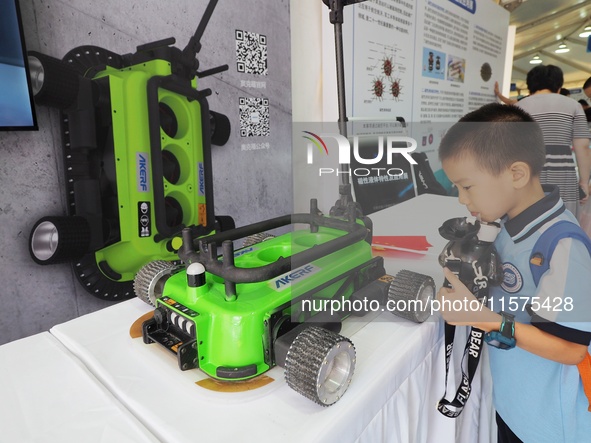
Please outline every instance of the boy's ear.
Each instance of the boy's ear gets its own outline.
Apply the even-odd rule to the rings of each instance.
[[[529,166],[524,162],[519,161],[513,163],[510,167],[510,172],[513,183],[514,188],[517,189],[523,188],[525,186],[530,182],[531,175],[531,171]]]

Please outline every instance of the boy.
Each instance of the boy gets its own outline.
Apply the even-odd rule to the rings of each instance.
[[[458,189],[460,202],[485,223],[501,219],[502,229],[494,244],[503,262],[504,281],[501,286],[492,288],[489,306],[478,313],[443,311],[442,315],[448,323],[475,327],[489,333],[502,330],[513,335],[515,347],[507,350],[488,345],[493,383],[493,401],[497,412],[498,442],[574,442],[591,441],[591,417],[577,366],[586,356],[591,339],[591,258],[584,243],[568,237],[558,242],[548,270],[535,286],[529,266],[529,259],[533,246],[543,231],[559,220],[577,221],[565,208],[556,187],[541,187],[539,176],[545,161],[545,148],[541,131],[528,114],[516,107],[491,103],[466,115],[447,132],[440,145],[439,152],[444,171]],[[449,300],[454,307],[453,300],[473,300],[474,296],[450,270],[443,270],[453,289],[442,288],[438,295],[440,301]]]

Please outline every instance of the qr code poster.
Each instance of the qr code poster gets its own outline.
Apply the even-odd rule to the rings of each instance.
[[[265,136],[269,136],[270,131],[269,126],[269,100],[265,98],[250,98],[240,97],[239,102],[240,132],[240,137]]]
[[[236,47],[237,71],[241,73],[263,75],[267,75],[268,70],[267,65],[267,39],[265,35],[252,32],[248,32],[241,30],[236,30],[235,34],[236,38]]]

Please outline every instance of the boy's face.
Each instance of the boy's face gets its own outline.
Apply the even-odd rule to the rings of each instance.
[[[511,219],[515,214],[516,205],[515,192],[513,185],[512,175],[509,169],[496,176],[482,169],[470,155],[447,159],[442,162],[444,171],[458,190],[459,202],[467,207],[471,214],[475,216],[479,214],[482,221],[491,222],[507,214]]]

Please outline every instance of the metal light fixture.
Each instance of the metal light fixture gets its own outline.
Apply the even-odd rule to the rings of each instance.
[[[539,55],[535,55],[529,62],[531,64],[541,64],[543,62],[540,57]]]
[[[514,10],[524,2],[527,0],[497,0],[497,3],[504,7],[504,8],[510,12]]]
[[[566,53],[570,51],[570,49],[563,41],[554,52],[559,54],[562,53]]]
[[[591,36],[591,26],[586,26],[583,31],[579,35],[579,37],[583,38],[587,38],[587,37]]]

